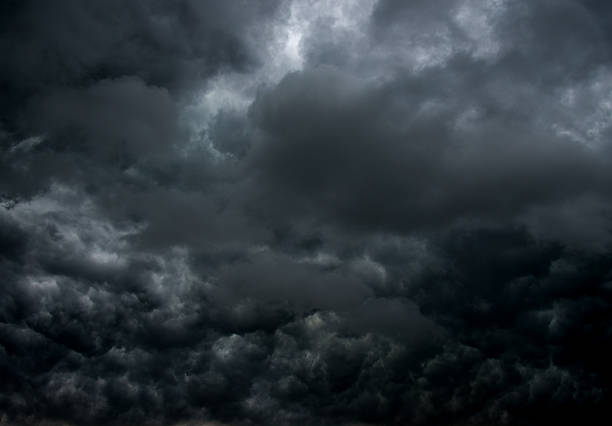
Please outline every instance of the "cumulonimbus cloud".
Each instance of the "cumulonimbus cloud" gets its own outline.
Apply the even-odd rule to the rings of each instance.
[[[0,406],[0,423],[13,425],[370,424],[527,424],[565,422],[603,424],[610,399],[610,308],[612,301],[612,220],[610,6],[598,0],[306,1],[223,2],[219,1],[52,2],[7,0],[0,7]]]

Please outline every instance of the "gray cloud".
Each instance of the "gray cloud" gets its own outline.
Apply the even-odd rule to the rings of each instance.
[[[0,8],[0,88],[0,369],[0,423],[20,425],[101,424],[189,425],[316,424],[516,425],[565,422],[603,424],[610,399],[610,306],[612,299],[610,156],[612,72],[609,54],[610,9],[605,1],[368,1],[146,2],[4,2]]]

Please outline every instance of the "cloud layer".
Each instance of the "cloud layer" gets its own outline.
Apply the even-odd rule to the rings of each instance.
[[[605,424],[606,408],[611,401],[612,215],[612,60],[610,55],[612,7],[599,0],[301,1],[112,1],[5,1],[0,8],[0,361],[0,425],[197,425],[310,424],[523,425],[562,422]]]

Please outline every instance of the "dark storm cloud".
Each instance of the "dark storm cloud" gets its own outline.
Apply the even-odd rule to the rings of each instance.
[[[575,423],[604,424],[610,399],[610,311],[612,300],[612,226],[610,8],[603,1],[462,1],[212,2],[147,0],[132,2],[4,2],[0,7],[1,99],[0,109],[0,423],[20,425],[399,424],[433,425]]]
[[[444,224],[463,217],[512,217],[532,206],[550,203],[587,194],[608,195],[610,178],[608,159],[572,141],[551,135],[550,130],[540,129],[526,117],[511,117],[536,107],[528,104],[504,106],[479,91],[473,75],[480,72],[474,63],[461,61],[423,77],[402,78],[387,85],[369,87],[326,68],[288,76],[271,92],[265,94],[254,103],[252,113],[265,135],[253,152],[255,168],[261,170],[274,192],[279,191],[279,206],[285,200],[295,198],[289,206],[310,216],[322,213],[327,216],[339,216],[340,223],[397,231],[413,230],[423,226]],[[460,122],[467,103],[477,111],[465,124]],[[451,86],[437,87],[438,82],[448,80]]]
[[[68,0],[56,2],[52,5],[41,1],[8,1],[3,4],[3,30],[2,48],[5,65],[2,72],[3,86],[10,90],[19,90],[26,93],[51,85],[82,84],[101,79],[119,77],[123,75],[137,75],[152,84],[175,87],[210,74],[222,66],[244,67],[253,59],[246,44],[249,40],[243,31],[257,20],[274,11],[275,1],[219,4],[212,2],[176,1],[164,2],[153,0],[138,1],[127,4],[116,1],[98,1],[83,3]]]
[[[2,147],[14,154],[23,154],[30,149],[13,149],[22,141],[33,137],[45,142],[35,150],[27,165],[15,158],[6,158],[2,193],[11,193],[14,186],[25,185],[15,192],[38,190],[38,174],[44,179],[69,174],[82,181],[73,164],[90,163],[85,167],[93,174],[107,174],[107,170],[96,170],[99,161],[110,161],[125,169],[138,160],[158,154],[168,155],[167,148],[179,143],[182,136],[177,134],[177,93],[186,93],[222,68],[247,69],[258,59],[252,53],[248,33],[260,18],[274,16],[276,2],[218,4],[210,2],[175,1],[169,2],[141,1],[124,4],[120,2],[87,2],[60,1],[53,4],[38,1],[16,2],[10,1],[3,4],[0,46],[3,66],[0,75],[2,123]],[[75,151],[85,157],[70,157]],[[54,155],[59,150],[65,155]]]

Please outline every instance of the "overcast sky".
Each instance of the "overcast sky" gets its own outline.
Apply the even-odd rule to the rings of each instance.
[[[608,424],[612,392],[612,2],[605,0],[52,0],[3,0],[0,4],[0,425],[426,425],[481,425]]]

